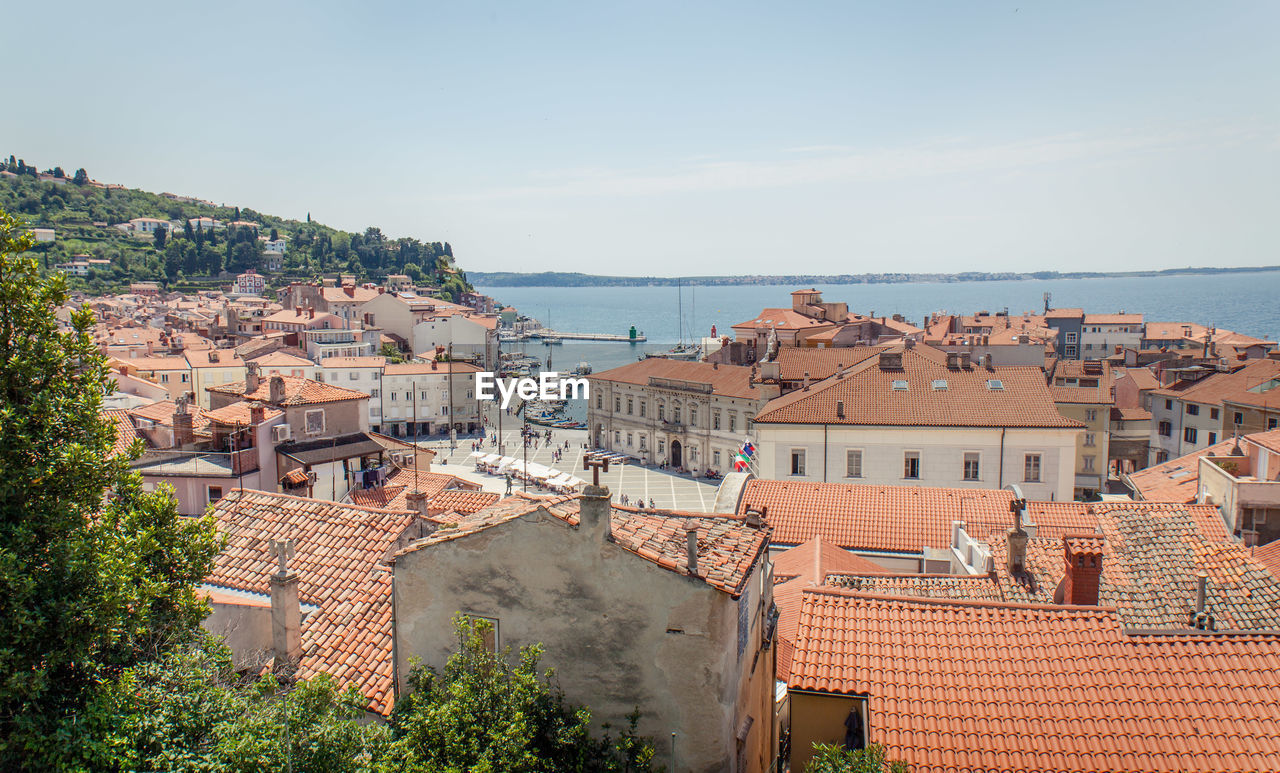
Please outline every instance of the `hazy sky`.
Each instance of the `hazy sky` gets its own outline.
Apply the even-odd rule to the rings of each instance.
[[[194,195],[351,229],[377,225],[390,235],[450,241],[465,270],[575,270],[616,274],[849,273],[871,271],[1094,269],[1280,263],[1280,2],[900,2],[395,3],[73,3],[45,0],[8,6],[0,62],[7,76],[6,107],[0,110],[0,150],[41,166],[86,167],[96,179]]]

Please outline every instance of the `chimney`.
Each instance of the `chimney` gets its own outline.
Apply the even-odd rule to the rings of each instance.
[[[245,394],[251,394],[257,391],[260,385],[259,371],[259,367],[257,363],[253,361],[246,363],[246,381]]]
[[[697,522],[691,519],[684,521],[684,528],[686,540],[686,555],[687,559],[688,573],[693,576],[698,576],[698,545]]]
[[[353,285],[344,285],[343,290],[345,294],[349,297],[354,297],[356,287]]]
[[[182,448],[194,443],[193,417],[192,413],[184,412],[175,412],[172,416],[173,436],[174,448]]]
[[[1014,518],[1014,525],[1007,533],[1007,571],[1014,576],[1025,574],[1026,570],[1026,548],[1028,540],[1028,535],[1022,524],[1023,515],[1026,505],[1026,499],[1016,498],[1010,502],[1010,510]]]
[[[270,590],[273,652],[277,666],[296,663],[301,653],[301,615],[297,572],[287,566],[287,559],[295,553],[293,540],[278,541],[272,539],[271,546],[280,561],[278,570],[270,579]]]
[[[250,417],[250,425],[255,427],[263,423],[265,419],[265,408],[261,403],[255,402],[250,405],[249,413]]]
[[[272,375],[269,381],[269,402],[274,405],[281,405],[285,398],[285,386],[283,378],[278,375]]]
[[[303,310],[302,312],[302,308],[299,304],[299,306],[295,306],[295,316],[302,316]]]
[[[1208,574],[1202,571],[1197,573],[1196,578],[1195,612],[1198,615],[1205,612]]]
[[[963,369],[971,369],[972,366],[971,353],[967,351],[960,353],[960,367]]]
[[[810,387],[810,373],[806,370],[803,375],[803,390],[808,391]]]
[[[878,363],[881,370],[903,370],[903,359],[902,352],[898,351],[882,351],[879,355],[879,359]]]
[[[316,314],[316,310],[313,306],[308,309],[309,315],[309,319],[314,319]]]
[[[951,370],[957,369],[959,361],[959,353],[952,351],[947,353],[946,360],[946,367]]]
[[[1098,535],[1065,535],[1063,539],[1064,544],[1065,574],[1063,588],[1063,604],[1097,606],[1099,599],[1099,585],[1103,561],[1103,538]]]
[[[148,339],[146,346],[147,355],[150,356],[154,355],[154,342]]]
[[[429,497],[423,492],[416,490],[411,490],[406,496],[406,501],[409,509],[414,511],[421,517],[425,518],[430,517],[430,506]]]
[[[607,487],[588,484],[585,488],[580,500],[580,528],[592,534],[601,542],[612,541],[611,526],[611,508],[610,493]]]

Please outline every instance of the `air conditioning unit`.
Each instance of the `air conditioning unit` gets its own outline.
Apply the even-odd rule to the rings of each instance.
[[[272,428],[272,438],[275,443],[280,443],[291,439],[291,426],[286,424],[281,424]]]

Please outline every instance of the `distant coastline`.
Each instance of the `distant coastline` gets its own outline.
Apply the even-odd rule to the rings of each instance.
[[[1151,277],[1183,275],[1210,275],[1280,271],[1280,266],[1255,267],[1193,267],[1138,271],[1096,272],[1061,272],[1055,271],[1019,272],[901,273],[877,273],[826,275],[765,275],[654,277],[593,275],[573,272],[542,272],[534,273],[469,271],[466,276],[475,286],[494,287],[609,287],[676,286],[800,285],[811,284],[838,285],[853,284],[949,283],[964,282]]]

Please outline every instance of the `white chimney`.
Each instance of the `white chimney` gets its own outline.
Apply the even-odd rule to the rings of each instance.
[[[271,540],[271,547],[278,557],[279,569],[270,579],[270,588],[273,652],[278,666],[286,663],[295,664],[301,653],[301,615],[297,571],[288,567],[287,561],[295,552],[293,540]]]
[[[698,575],[698,545],[697,522],[691,519],[685,521],[684,526],[686,537],[686,548],[688,573],[695,576]]]

